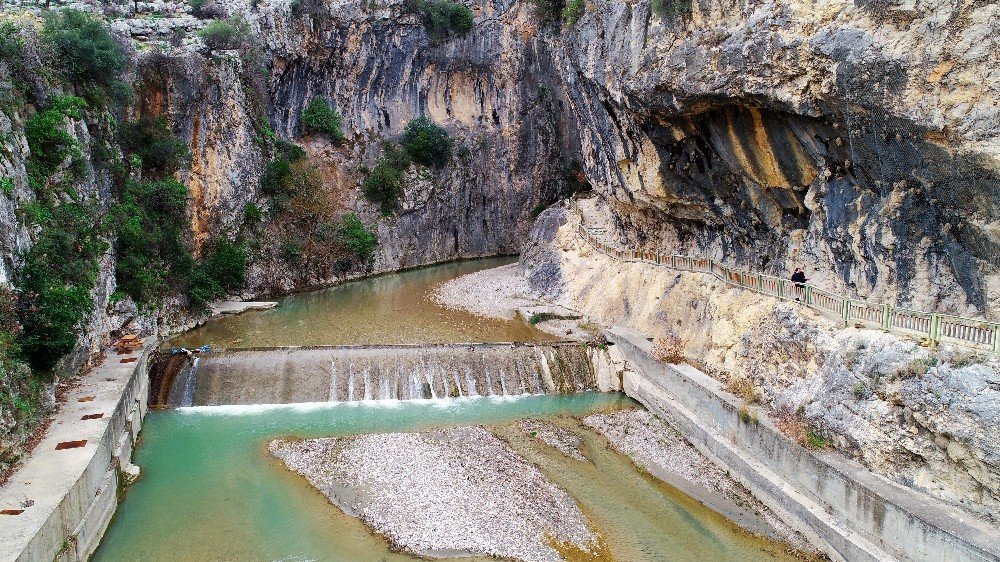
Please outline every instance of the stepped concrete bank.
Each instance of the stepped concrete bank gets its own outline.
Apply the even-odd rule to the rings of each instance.
[[[723,391],[718,382],[690,366],[662,364],[650,355],[651,344],[643,335],[632,330],[617,328],[608,331],[608,337],[628,364],[623,380],[624,391],[656,414],[669,416],[692,444],[749,488],[755,495],[835,560],[861,561],[895,559],[938,561],[977,561],[1000,560],[1000,542],[995,529],[958,510],[874,474],[837,453],[809,451],[783,435],[762,415],[740,415],[741,400]]]
[[[78,379],[78,384],[69,391],[65,403],[60,405],[51,426],[25,463],[0,490],[0,561],[72,561],[88,559],[96,549],[116,509],[119,491],[124,479],[134,479],[139,471],[130,461],[133,447],[146,411],[148,391],[147,360],[150,347],[130,355],[118,355],[108,351],[104,363]]]

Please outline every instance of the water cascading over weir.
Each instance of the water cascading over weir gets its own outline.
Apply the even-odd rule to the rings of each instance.
[[[579,343],[558,344],[453,344],[410,346],[339,346],[308,348],[248,349],[204,353],[191,358],[183,355],[165,356],[156,362],[152,371],[151,400],[153,404],[167,407],[361,401],[366,400],[400,400],[479,396],[509,396],[587,391],[598,388],[590,351]]]

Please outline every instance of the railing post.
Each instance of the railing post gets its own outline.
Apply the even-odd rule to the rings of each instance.
[[[993,331],[992,335],[993,341],[993,350],[995,354],[1000,354],[1000,324],[993,324]]]
[[[778,279],[777,290],[779,300],[784,298],[785,290],[784,292],[785,281],[784,279]]]
[[[842,312],[843,319],[846,327],[849,325],[851,300],[852,299],[846,298],[844,300]]]
[[[803,288],[804,296],[803,301],[806,305],[811,306],[812,304],[812,289],[811,285],[806,284]]]
[[[886,304],[882,304],[882,320],[881,324],[884,331],[889,332],[891,327],[890,305]]]
[[[939,339],[939,319],[937,313],[931,313],[930,318],[929,334],[929,339],[932,344],[937,344]]]
[[[762,274],[757,274],[757,291],[762,293],[764,292],[763,287],[763,278]]]

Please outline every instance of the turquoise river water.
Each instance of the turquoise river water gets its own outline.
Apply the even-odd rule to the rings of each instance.
[[[151,411],[146,418],[133,461],[142,468],[141,480],[130,486],[94,559],[98,561],[403,561],[417,558],[390,550],[387,541],[332,505],[325,497],[267,453],[266,445],[273,438],[339,436],[373,432],[418,431],[459,425],[484,424],[574,497],[608,548],[602,560],[635,561],[788,559],[785,545],[751,536],[728,520],[667,485],[636,469],[628,458],[610,450],[603,437],[581,425],[579,418],[591,413],[638,406],[622,394],[587,392],[568,395],[463,398],[439,400],[335,402],[282,405],[213,406]],[[194,346],[209,343],[231,347],[270,345],[546,340],[550,338],[522,320],[506,321],[483,320],[463,312],[444,309],[428,298],[436,284],[472,271],[509,263],[509,258],[458,263],[382,277],[283,299],[280,308],[210,322],[168,344]],[[586,461],[573,460],[512,425],[518,418],[546,418],[579,435]],[[265,364],[259,377],[262,384],[269,384]]]

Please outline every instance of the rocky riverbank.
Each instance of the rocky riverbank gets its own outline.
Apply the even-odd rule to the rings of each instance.
[[[597,538],[573,498],[514,452],[503,442],[483,427],[466,427],[420,433],[377,434],[298,441],[278,440],[269,443],[269,450],[292,470],[304,476],[342,510],[361,519],[375,531],[386,536],[394,547],[423,556],[485,555],[534,562],[557,562],[562,559],[556,549],[569,545],[584,552],[597,547]]]

